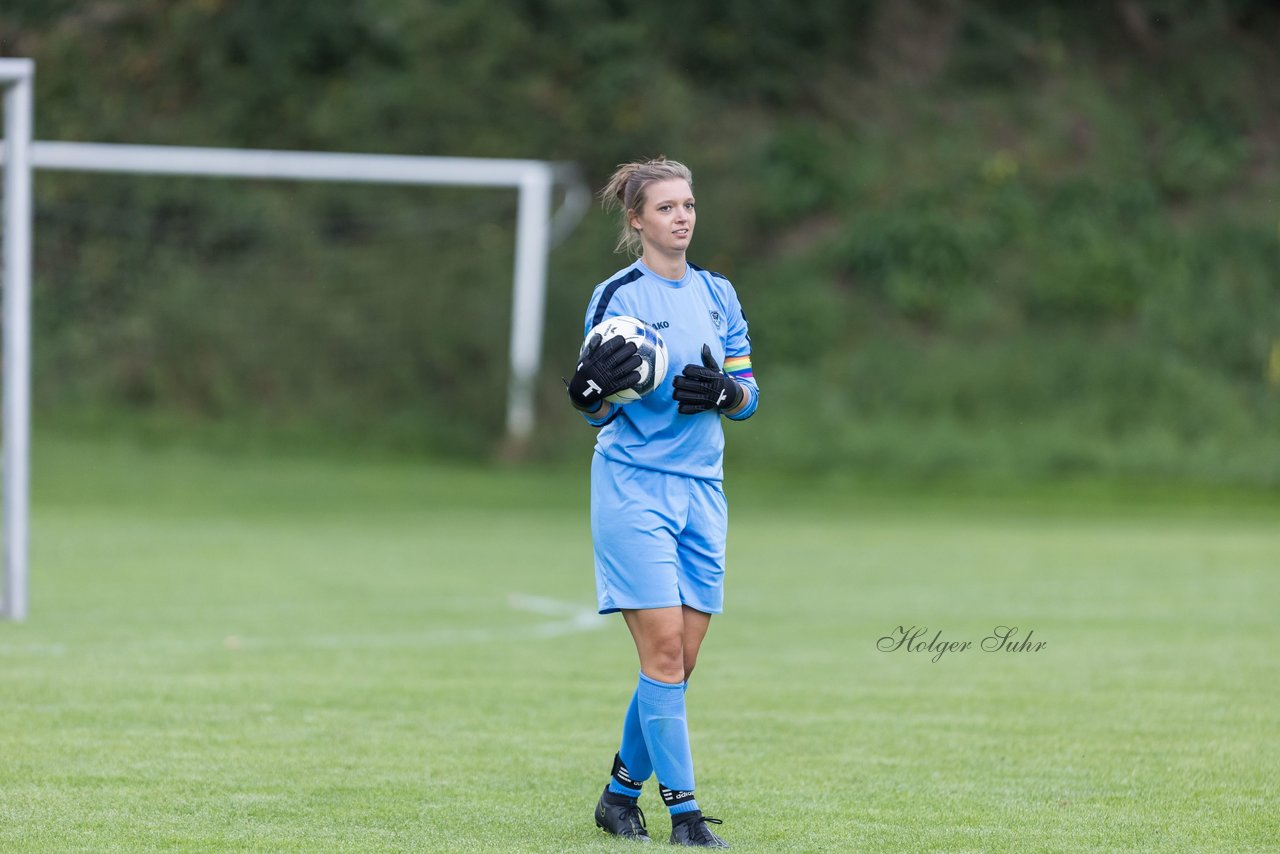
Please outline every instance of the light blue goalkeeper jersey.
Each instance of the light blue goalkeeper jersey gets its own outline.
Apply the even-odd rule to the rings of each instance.
[[[600,428],[595,451],[611,460],[633,466],[708,480],[722,481],[724,437],[719,413],[714,410],[692,415],[681,415],[673,398],[673,380],[687,364],[702,365],[701,348],[706,343],[717,361],[743,388],[750,400],[745,408],[731,418],[744,421],[757,409],[759,391],[751,370],[749,327],[733,287],[725,277],[689,264],[680,280],[663,279],[638,260],[595,288],[586,312],[584,333],[608,317],[628,315],[642,320],[662,335],[669,354],[668,374],[660,386],[640,400],[614,406],[603,421],[586,416],[589,423]]]

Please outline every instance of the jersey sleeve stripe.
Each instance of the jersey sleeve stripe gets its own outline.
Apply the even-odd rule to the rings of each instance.
[[[705,272],[714,277],[728,281],[727,277],[720,273],[715,271],[707,270],[691,262],[687,262],[689,266],[696,271]]]
[[[604,320],[609,303],[619,287],[634,281],[644,275],[640,269],[632,269],[627,273],[613,280],[606,285],[601,293],[592,321],[588,328],[592,328]]]

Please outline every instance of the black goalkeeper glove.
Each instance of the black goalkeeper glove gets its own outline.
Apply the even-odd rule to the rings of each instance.
[[[640,378],[639,368],[642,363],[635,344],[626,340],[619,334],[602,343],[602,336],[597,333],[592,336],[571,380],[567,384],[568,394],[573,405],[580,410],[590,413],[598,411],[604,398],[637,383]]]
[[[679,414],[694,414],[713,409],[720,410],[730,410],[739,405],[745,392],[738,383],[723,372],[715,360],[708,345],[704,344],[701,353],[703,365],[686,364],[680,376],[673,378],[674,400],[679,402]]]

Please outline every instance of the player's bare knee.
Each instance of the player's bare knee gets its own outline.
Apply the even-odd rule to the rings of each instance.
[[[685,660],[680,637],[665,638],[655,644],[646,662],[645,670],[651,677],[660,681],[674,683],[683,681],[685,677]]]

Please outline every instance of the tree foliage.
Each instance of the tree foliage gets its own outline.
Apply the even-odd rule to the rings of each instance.
[[[724,4],[559,0],[308,3],[163,0],[81,3],[15,0],[0,10],[0,52],[37,59],[37,134],[45,139],[574,160],[596,186],[622,160],[664,153],[688,161],[697,175],[701,215],[694,260],[732,276],[749,310],[766,394],[820,375],[847,390],[828,425],[853,449],[871,417],[967,429],[1028,418],[1077,434],[1083,448],[1167,428],[1182,449],[1204,442],[1273,450],[1280,388],[1280,231],[1273,203],[1280,180],[1280,12],[1261,0],[966,4],[945,0],[826,0]],[[38,180],[37,386],[42,407],[177,410],[197,418],[309,423],[374,437],[455,451],[488,448],[500,432],[506,353],[508,323],[513,199],[499,193],[379,190],[43,175]],[[546,357],[557,366],[573,351],[588,290],[626,260],[609,256],[611,224],[595,212],[554,256]],[[831,458],[799,441],[809,413],[765,405],[757,430],[786,462]],[[552,368],[545,379],[548,448],[568,425]],[[1084,467],[1113,468],[1116,455],[1097,453]]]

